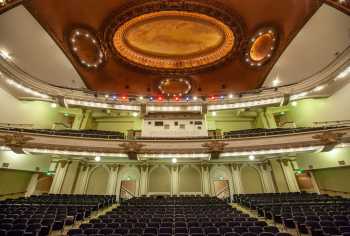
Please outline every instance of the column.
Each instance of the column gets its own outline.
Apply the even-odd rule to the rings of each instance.
[[[90,168],[90,166],[86,164],[81,164],[81,166],[76,183],[75,189],[74,190],[74,194],[85,194],[86,187],[88,182],[88,176]]]
[[[172,197],[174,195],[178,195],[179,193],[179,166],[177,165],[175,165],[170,167],[171,169],[171,193]]]
[[[69,162],[66,160],[62,160],[58,162],[54,178],[50,189],[50,193],[52,194],[56,194],[60,193],[65,176],[68,168]]]
[[[311,181],[313,185],[314,191],[319,194],[320,194],[320,190],[317,182],[312,171],[308,171],[307,173],[308,173],[311,179]]]
[[[237,194],[242,194],[243,192],[243,190],[242,185],[240,172],[241,164],[232,164],[231,167],[232,179],[234,187],[234,193]]]
[[[201,166],[202,174],[202,188],[203,194],[210,195],[211,195],[210,186],[210,181],[209,170],[209,166],[208,164],[204,164]]]
[[[83,115],[81,114],[76,114],[74,120],[72,127],[72,130],[80,130],[81,125],[83,120]]]
[[[280,164],[284,174],[288,188],[290,192],[300,192],[300,191],[295,175],[294,171],[291,164],[289,160],[285,159],[281,159],[283,160],[278,160],[278,161]]]
[[[75,160],[71,161],[69,161],[65,176],[63,180],[62,185],[60,191],[60,193],[65,194],[70,194],[73,192],[77,179],[79,173],[80,163],[79,161]]]
[[[264,186],[264,192],[267,193],[274,193],[276,192],[273,181],[272,176],[272,168],[266,163],[262,163],[264,164],[259,164],[259,169],[261,174],[263,186]]]
[[[140,195],[147,195],[148,193],[148,176],[149,166],[147,165],[143,165],[141,166],[140,183]]]
[[[114,195],[116,190],[117,184],[118,179],[119,165],[111,165],[110,167],[109,165],[110,172],[108,181],[106,194],[109,195]]]
[[[84,114],[81,122],[80,129],[86,129],[86,127],[88,123],[91,113],[91,110],[88,110],[84,111]]]
[[[39,173],[33,173],[30,181],[27,187],[25,197],[29,197],[34,194],[39,178]]]

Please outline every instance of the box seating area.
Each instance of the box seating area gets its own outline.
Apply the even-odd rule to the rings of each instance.
[[[79,195],[51,195],[33,196],[28,198],[8,199],[0,202],[0,236],[46,236],[50,234],[50,232],[63,230],[65,225],[72,225],[77,221],[81,221],[89,217],[93,211],[109,206],[115,202],[115,196]]]
[[[251,217],[232,207],[222,200],[212,197],[196,197],[172,197],[162,198],[144,197],[134,198],[122,203],[120,207],[114,209],[101,216],[97,219],[92,219],[89,223],[81,224],[79,229],[71,229],[68,233],[69,236],[94,235],[105,235],[120,236],[124,235],[131,236],[173,236],[171,235],[180,236],[238,236],[242,235],[247,236],[291,236],[288,234],[279,232],[278,228],[274,226],[268,226],[266,222]]]
[[[233,196],[234,201],[253,210],[257,210],[258,215],[271,219],[276,223],[280,223],[287,229],[296,229],[301,234],[310,234],[314,236],[342,235],[350,236],[350,199],[346,199],[341,197],[333,197],[326,195],[322,195],[306,193],[278,193],[274,194],[245,194]]]

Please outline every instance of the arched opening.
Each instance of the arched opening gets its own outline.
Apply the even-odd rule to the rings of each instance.
[[[201,193],[201,175],[199,171],[199,170],[192,166],[185,166],[180,170],[179,177],[179,189],[180,193],[184,194],[189,193]]]
[[[157,166],[152,169],[151,170],[149,174],[149,192],[155,194],[170,194],[171,190],[171,186],[170,175],[169,169],[163,166]]]
[[[264,193],[263,186],[260,175],[257,169],[253,167],[249,166],[245,166],[241,171],[241,180],[243,189],[245,194],[256,193]]]
[[[89,179],[86,191],[86,194],[101,195],[105,195],[107,190],[107,186],[108,182],[109,174],[107,169],[101,166],[96,168],[91,172]]]
[[[229,169],[228,170],[226,166],[216,166],[212,168],[210,172],[211,184],[212,193],[216,196],[222,198],[228,198],[231,196],[231,192],[233,188],[233,186]]]
[[[137,167],[123,166],[125,167],[122,167],[118,175],[118,179],[117,188],[116,190],[120,197],[124,199],[128,199],[133,197],[138,196],[140,175],[139,170]]]

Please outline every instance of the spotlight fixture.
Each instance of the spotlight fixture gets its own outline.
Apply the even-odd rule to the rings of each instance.
[[[249,160],[254,161],[255,160],[255,156],[254,155],[250,155],[249,158]]]
[[[294,107],[296,107],[298,103],[295,101],[294,101],[290,104]]]
[[[1,56],[5,59],[11,59],[11,57],[8,51],[7,51],[3,49],[1,50],[0,51],[0,56]],[[1,1],[0,4],[1,6]]]
[[[217,114],[214,110],[212,113],[212,116],[216,116]]]
[[[53,108],[57,108],[57,104],[55,103],[51,103],[51,107]]]
[[[322,91],[325,87],[325,85],[319,85],[321,86],[317,86],[317,87],[313,89],[313,92],[318,92]]]
[[[176,158],[172,158],[172,163],[176,164],[177,163],[177,159]]]
[[[101,157],[100,156],[96,156],[95,159],[96,162],[100,162],[101,161]]]
[[[274,80],[273,79],[272,85],[273,83],[273,87],[277,87],[281,82],[278,77]]]
[[[136,116],[137,118],[138,114],[137,112],[133,112],[132,114],[135,118]]]

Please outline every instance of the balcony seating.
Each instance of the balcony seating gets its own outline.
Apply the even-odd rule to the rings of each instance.
[[[334,128],[339,128],[344,127],[346,126],[325,126],[321,127],[317,127],[297,128],[281,128],[267,129],[261,128],[255,129],[241,130],[225,132],[223,136],[225,139],[232,138],[254,137],[261,136],[279,135],[284,134],[291,134],[304,132],[319,131],[326,130]]]
[[[234,195],[233,197],[234,201],[244,206],[257,211],[259,216],[263,216],[268,219],[272,219],[276,224],[280,223],[287,229],[297,229],[300,234],[309,234],[313,236],[338,235],[350,232],[350,199],[346,199],[341,197],[333,197],[326,195],[322,195],[306,193],[274,193],[272,194],[250,194]],[[275,229],[267,226],[263,228],[265,232],[269,232],[276,233]]]
[[[270,229],[265,222],[264,226],[261,226],[261,221],[251,217],[232,207],[225,202],[217,198],[211,197],[200,197],[164,197],[160,198],[152,197],[139,197],[128,200],[122,203],[119,207],[112,210],[85,224],[81,225],[79,230],[73,229],[68,232],[68,236],[88,235],[92,232],[101,235],[116,235],[139,236],[143,235],[152,236],[239,236],[244,234],[246,236],[257,236],[261,233],[267,233],[274,236],[279,232]],[[108,227],[102,228],[96,227],[96,222],[101,223],[105,223]],[[248,221],[250,226],[244,226]],[[289,234],[280,236],[291,236]]]
[[[80,137],[91,138],[112,139],[125,139],[125,137],[124,133],[115,131],[111,131],[89,130],[63,130],[41,129],[29,129],[15,128],[11,128],[5,127],[7,128],[0,128],[0,131],[11,131],[28,133],[39,134],[49,135],[66,136]]]
[[[0,236],[48,236],[53,231],[58,231],[63,230],[64,226],[68,225],[72,225],[77,221],[82,221],[91,215],[91,212],[109,206],[115,202],[115,196],[79,195],[51,195],[33,196],[28,198],[8,199],[0,202]]]

